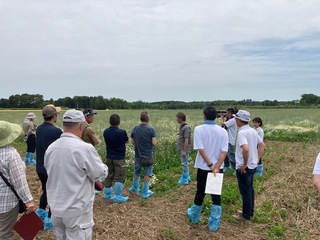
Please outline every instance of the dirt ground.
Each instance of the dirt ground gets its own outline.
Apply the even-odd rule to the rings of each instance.
[[[266,233],[270,228],[272,224],[264,224],[253,221],[242,223],[231,221],[222,216],[221,225],[217,233],[213,233],[208,230],[207,217],[203,216],[199,224],[194,225],[189,222],[186,216],[187,209],[194,198],[196,182],[192,180],[189,185],[179,187],[177,191],[164,197],[154,196],[147,200],[143,200],[138,196],[134,196],[128,192],[129,186],[125,186],[124,195],[130,197],[128,202],[121,204],[116,204],[109,201],[104,201],[102,194],[97,195],[94,204],[94,218],[95,224],[93,232],[93,239],[99,240],[104,239],[154,239],[158,240],[167,239],[247,239],[268,239]],[[285,209],[288,213],[287,219],[281,220],[285,226],[285,236],[278,239],[319,239],[320,233],[320,195],[314,189],[312,183],[312,171],[316,157],[319,151],[319,146],[308,145],[301,143],[266,142],[267,149],[264,159],[267,171],[275,171],[262,184],[260,191],[256,195],[256,208],[260,207],[263,202],[267,200],[271,201],[275,207]],[[27,173],[28,181],[37,205],[41,194],[40,183],[37,177],[34,166],[28,166]],[[52,231],[40,231],[36,239],[55,239]],[[234,181],[233,177],[226,177],[224,181]]]

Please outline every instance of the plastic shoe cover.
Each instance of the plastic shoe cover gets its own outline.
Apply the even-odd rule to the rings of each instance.
[[[183,185],[187,185],[189,182],[188,178],[189,180],[189,172],[183,172],[181,177],[178,182],[179,184]]]
[[[104,191],[103,189],[104,193],[104,198],[105,200],[110,199],[112,199],[112,187],[107,188],[109,187],[104,187]]]
[[[30,152],[26,152],[26,154],[24,158],[24,162],[27,164],[29,164],[30,154]]]
[[[47,231],[51,230],[53,228],[53,224],[51,218],[46,217],[44,221],[44,230]]]
[[[262,176],[263,174],[264,167],[263,164],[258,164],[255,174],[256,175]]]
[[[34,158],[34,153],[31,153],[30,151],[29,155],[28,164],[32,165],[36,164],[36,160]]]
[[[202,205],[200,206],[194,204],[189,208],[188,209],[187,214],[189,219],[190,219],[192,223],[198,223],[200,219],[201,209],[202,211]]]
[[[224,167],[223,172],[225,172],[232,168],[231,166],[227,166],[229,167]]]
[[[208,222],[209,230],[215,232],[217,231],[220,225],[220,219],[222,214],[222,210],[221,206],[217,205],[212,205],[211,208],[211,213]]]
[[[47,217],[48,219],[48,213],[43,209],[39,208],[36,210],[36,213],[40,218],[44,223],[44,221]]]
[[[121,203],[126,202],[129,198],[130,197],[125,197],[122,195],[123,185],[121,182],[116,182],[114,186],[114,193],[113,202],[117,203]]]
[[[140,190],[139,188],[140,182],[140,178],[133,178],[133,186],[128,190],[133,194],[140,194]]]
[[[151,197],[154,193],[153,191],[149,190],[149,182],[144,182],[143,185],[141,195],[142,197],[147,199],[147,198]]]

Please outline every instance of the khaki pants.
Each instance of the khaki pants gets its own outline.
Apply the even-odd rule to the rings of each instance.
[[[92,229],[94,224],[93,219],[93,210],[76,217],[67,218],[55,217],[53,213],[51,217],[53,224],[53,230],[57,240],[91,240],[92,238]]]
[[[18,216],[19,209],[19,205],[17,204],[15,207],[8,212],[6,213],[0,213],[0,239],[3,240],[9,240],[13,237],[14,233],[12,228],[15,223],[16,223]]]

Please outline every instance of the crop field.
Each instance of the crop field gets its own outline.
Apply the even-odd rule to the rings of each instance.
[[[182,171],[176,149],[177,136],[179,127],[175,118],[178,110],[149,110],[150,116],[150,125],[156,129],[158,143],[155,149],[155,156],[154,175],[152,179],[152,189],[156,194],[147,200],[129,194],[128,190],[131,184],[133,168],[133,148],[132,144],[127,144],[127,168],[124,195],[130,197],[129,201],[123,204],[116,204],[103,200],[103,194],[96,195],[94,210],[95,225],[93,239],[234,239],[318,239],[320,234],[320,194],[315,191],[312,185],[312,171],[316,156],[320,149],[320,130],[319,125],[320,111],[316,109],[247,109],[251,114],[251,118],[258,116],[262,118],[265,133],[266,151],[263,160],[266,170],[263,176],[255,177],[256,202],[254,219],[249,223],[239,223],[233,219],[232,214],[242,207],[236,179],[231,170],[225,173],[222,197],[223,214],[219,231],[215,234],[208,231],[207,222],[210,212],[211,198],[206,196],[200,222],[195,225],[190,223],[186,216],[187,208],[192,204],[196,188],[196,172],[193,168],[196,152],[192,150],[189,159],[192,180],[188,186],[180,186],[177,182]],[[105,159],[105,146],[102,135],[105,128],[109,127],[109,116],[114,113],[120,114],[121,122],[120,128],[126,129],[129,137],[132,128],[139,123],[140,111],[136,110],[106,110],[98,111],[92,126],[102,141],[97,147],[100,156]],[[34,166],[27,166],[27,173],[28,181],[34,197],[34,201],[38,204],[41,191],[40,182],[37,178]],[[22,124],[24,117],[29,111],[0,110],[0,120]],[[192,129],[203,122],[202,110],[182,110],[187,116],[187,121]],[[23,158],[26,147],[22,136],[14,144]],[[38,234],[37,239],[54,239],[53,233],[42,231]],[[40,110],[33,110],[36,115],[35,123],[39,125],[43,122]],[[62,127],[62,111],[55,126]]]

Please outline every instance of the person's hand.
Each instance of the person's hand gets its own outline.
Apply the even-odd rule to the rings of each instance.
[[[240,173],[243,174],[247,173],[246,172],[247,166],[246,165],[242,165],[240,169]]]
[[[26,207],[26,214],[28,214],[32,212],[36,211],[36,207],[35,207],[33,202],[31,201],[27,203],[25,203]]]
[[[211,167],[212,173],[213,171],[214,176],[216,176],[216,174],[220,172],[220,167],[219,169],[216,165],[212,165]]]

